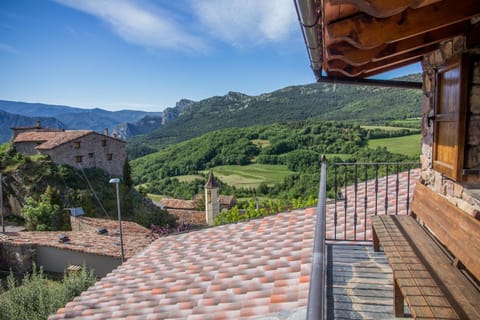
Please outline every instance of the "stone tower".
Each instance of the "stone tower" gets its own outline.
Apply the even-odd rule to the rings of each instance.
[[[205,200],[206,222],[209,226],[213,223],[213,219],[219,214],[220,210],[219,201],[218,188],[218,184],[214,176],[212,171],[210,171],[207,183],[205,185]]]

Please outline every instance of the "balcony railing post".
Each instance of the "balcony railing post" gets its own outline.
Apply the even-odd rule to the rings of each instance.
[[[325,223],[326,201],[326,195],[327,165],[325,156],[322,156],[321,173],[317,208],[316,213],[316,221],[314,239],[314,244],[310,282],[308,302],[307,313],[307,320],[321,320],[325,319],[325,307],[326,287],[325,282],[326,278],[325,261]]]

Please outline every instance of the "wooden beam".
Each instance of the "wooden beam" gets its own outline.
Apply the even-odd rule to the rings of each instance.
[[[340,59],[354,66],[358,66],[366,63],[380,60],[392,57],[396,55],[404,54],[406,52],[435,44],[458,35],[467,33],[470,26],[470,21],[464,21],[459,23],[435,30],[396,42],[389,44],[385,44],[376,48],[367,50],[361,50],[354,47],[345,41],[339,43],[335,43],[327,47],[328,55],[327,57],[329,60],[334,59]]]
[[[341,60],[334,60],[328,61],[328,69],[337,71],[344,70],[351,76],[358,76],[362,74],[362,73],[371,72],[375,70],[394,65],[407,61],[415,60],[422,57],[427,53],[433,51],[439,47],[435,44],[409,52],[391,58],[365,64],[361,66],[352,66],[348,64]]]
[[[363,13],[350,18],[335,22],[325,26],[330,38],[336,41],[346,41],[356,47],[362,49],[371,49],[389,43],[397,41],[453,24],[467,20],[480,13],[480,6],[477,0],[445,0],[422,8],[416,9],[407,9],[401,13],[388,18],[378,19]]]
[[[480,45],[480,23],[476,23],[470,32],[468,32],[466,40],[467,48],[472,48]]]
[[[340,60],[329,61],[328,64],[327,74],[331,75],[330,72],[339,73],[349,77],[362,77],[360,78],[368,77],[385,72],[408,65],[409,65],[422,60],[423,55],[416,55],[403,57],[403,59],[396,59],[382,63],[375,62],[359,67],[352,66],[347,64]]]
[[[416,8],[420,6],[428,5],[432,3],[440,1],[441,0],[388,0],[390,1],[382,0],[329,0],[330,5],[351,5],[356,7],[361,11],[378,18],[383,18],[392,16],[401,12],[408,8]]]

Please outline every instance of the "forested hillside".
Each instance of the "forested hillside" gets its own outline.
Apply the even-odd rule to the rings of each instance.
[[[230,128],[211,132],[199,137],[171,146],[160,151],[131,161],[133,182],[137,185],[141,185],[142,191],[190,198],[204,181],[194,181],[189,183],[176,181],[175,176],[197,174],[220,165],[248,165],[252,163],[265,164],[284,165],[295,174],[285,178],[279,185],[259,185],[259,194],[271,197],[281,196],[286,199],[311,195],[315,196],[318,188],[318,177],[321,154],[329,154],[330,160],[343,161],[337,155],[342,155],[350,161],[398,161],[408,159],[407,156],[390,154],[386,149],[371,150],[366,147],[368,138],[374,134],[376,137],[410,133],[400,129],[396,131],[386,131],[378,129],[367,130],[353,124],[329,121],[311,120],[244,128]],[[223,185],[223,193],[239,195],[252,194],[252,190],[237,190],[229,186]]]
[[[187,140],[218,129],[236,127],[244,127],[310,119],[337,120],[355,122],[365,124],[389,124],[393,121],[416,117],[420,115],[421,90],[372,87],[334,84],[314,84],[288,87],[274,92],[257,96],[249,96],[241,93],[231,92],[224,96],[213,97],[194,103],[175,119],[149,134],[132,138],[129,142],[129,155],[132,159],[145,154],[153,148],[160,149],[172,144]],[[413,80],[419,76],[415,75],[402,80]],[[142,145],[149,147],[142,149]]]
[[[103,170],[94,168],[78,170],[69,166],[54,164],[44,155],[26,156],[15,151],[11,144],[7,143],[0,146],[0,167],[3,177],[2,181],[4,193],[8,195],[8,201],[4,205],[5,215],[19,215],[21,210],[28,229],[41,231],[48,230],[64,230],[70,227],[68,213],[64,208],[82,207],[88,216],[107,218],[116,218],[116,199],[114,186],[109,183],[109,176]],[[128,165],[126,165],[124,176],[120,185],[120,196],[123,219],[132,220],[149,227],[152,222],[161,225],[168,223],[174,223],[174,218],[147,201],[137,192],[132,188]]]

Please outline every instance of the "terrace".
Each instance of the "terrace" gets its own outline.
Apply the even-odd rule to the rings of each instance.
[[[338,223],[345,222],[348,214],[346,199],[343,217],[336,208],[333,219],[329,218],[326,200],[326,174],[321,182],[311,283],[307,319],[342,318],[390,318],[395,315],[403,317],[406,302],[410,308],[407,312],[415,318],[477,319],[480,315],[478,306],[479,282],[480,199],[478,190],[480,185],[479,86],[480,8],[475,1],[430,0],[400,1],[332,0],[328,1],[296,0],[295,4],[313,72],[318,82],[356,84],[406,88],[423,90],[422,111],[422,147],[420,179],[415,192],[414,201],[405,205],[410,216],[388,215],[370,217],[374,230],[348,231],[348,227],[338,234]],[[335,270],[344,270],[335,266],[335,259],[328,254],[338,247],[325,240],[333,237],[334,240],[370,240],[371,231],[375,251],[380,243],[386,253],[388,264],[393,270],[393,283],[384,282],[383,273],[373,275],[365,269],[360,272],[352,272],[346,281],[339,281],[339,286],[350,288],[341,299],[327,292],[335,292]],[[369,77],[419,62],[423,65],[423,83],[373,79]],[[379,296],[371,293],[382,288],[384,284],[390,286],[383,296],[389,296],[394,305],[388,308],[396,313],[371,313],[376,310],[383,310],[384,300]],[[363,207],[354,206],[353,226],[363,215],[356,210],[363,209],[365,222],[371,206],[366,196]],[[357,278],[368,278],[363,290],[352,290],[352,283],[361,283]],[[356,263],[354,259],[346,259],[345,266],[355,270]],[[373,282],[381,285],[373,290]],[[335,232],[331,234],[332,221]],[[362,291],[368,294],[356,296]],[[374,201],[375,207],[382,204]]]

